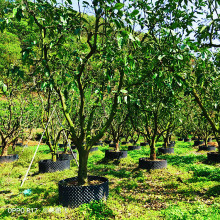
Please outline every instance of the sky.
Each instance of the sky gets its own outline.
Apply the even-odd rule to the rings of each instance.
[[[93,16],[94,12],[83,7],[83,0],[72,0],[73,3],[72,6],[74,10],[79,11],[79,5],[80,7],[80,11],[86,13]],[[211,21],[211,19],[207,20],[205,19],[205,15],[201,15],[197,14],[198,21],[203,22],[204,25],[208,25]],[[192,27],[195,31],[198,27],[198,22],[194,22],[192,26]],[[220,44],[220,39],[217,39],[213,40],[214,45],[215,44]],[[140,26],[136,25],[135,28],[136,32],[137,31],[141,29]],[[195,38],[193,32],[191,35],[190,33],[190,37],[193,41]],[[217,15],[214,11],[214,19],[218,18],[217,17]],[[192,4],[191,3],[189,7],[194,7],[194,11],[195,10],[195,6]],[[91,4],[92,2],[92,0],[86,0],[87,2]],[[220,15],[220,6],[217,10],[217,11]],[[208,8],[209,7],[204,7],[204,10],[207,10]],[[155,1],[156,0],[152,0],[153,4]],[[219,31],[219,37],[220,35],[220,29]],[[124,1],[126,0],[122,1],[120,2],[126,2]],[[125,4],[126,6],[126,3]]]

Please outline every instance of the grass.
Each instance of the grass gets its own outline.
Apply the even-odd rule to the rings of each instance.
[[[220,219],[220,164],[209,164],[206,160],[207,157],[206,152],[198,152],[196,148],[192,146],[192,142],[187,143],[177,142],[175,149],[175,154],[169,155],[158,155],[158,158],[167,159],[168,163],[168,168],[161,170],[153,170],[149,172],[138,168],[138,161],[140,157],[149,157],[149,146],[143,147],[140,150],[128,152],[128,157],[119,161],[108,161],[103,160],[105,150],[109,148],[106,146],[99,147],[99,151],[90,154],[88,168],[90,175],[106,176],[109,180],[110,195],[107,201],[93,202],[89,204],[85,204],[75,209],[64,208],[57,203],[58,199],[58,181],[67,178],[73,177],[77,175],[77,167],[74,160],[71,163],[71,169],[52,173],[38,174],[38,161],[42,159],[50,159],[49,151],[47,146],[40,146],[37,154],[30,171],[27,179],[22,188],[20,186],[22,180],[27,170],[35,150],[37,146],[32,146],[24,149],[22,154],[22,147],[17,147],[16,151],[20,154],[19,160],[12,163],[6,163],[0,164],[0,213],[1,219],[144,219],[205,219]],[[31,189],[31,195],[25,195],[23,191],[27,189]],[[156,146],[162,146],[160,142]],[[121,148],[126,149],[126,145]]]

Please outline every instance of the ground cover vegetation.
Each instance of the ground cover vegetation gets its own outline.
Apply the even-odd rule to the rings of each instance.
[[[51,218],[136,219],[219,219],[219,202],[220,114],[219,24],[219,2],[207,0],[193,2],[178,0],[137,1],[95,0],[90,2],[66,1],[29,1],[25,0],[11,1],[0,0],[0,72],[0,139],[1,149],[0,153],[1,179],[0,204],[2,204],[1,213],[4,218],[47,218],[48,212]],[[109,179],[109,199],[80,206],[73,213],[70,208],[65,209],[57,203],[60,198],[57,183],[63,179],[77,177],[74,187],[91,186],[90,176],[103,176]],[[63,171],[39,174],[37,167],[39,160],[57,162],[59,143],[62,151],[75,157],[70,148],[76,149],[78,162],[71,160],[71,168]],[[113,152],[127,151],[130,144],[142,147],[128,151],[128,158],[111,160],[103,157],[111,144],[115,143]],[[144,157],[147,163],[166,161],[165,169],[140,169],[137,162]],[[24,193],[24,187],[19,186],[37,147],[39,148],[30,170],[29,175],[24,185],[28,190]],[[35,213],[8,212],[13,206],[37,209]],[[157,147],[169,148],[173,144],[175,153],[169,154],[162,154]],[[12,163],[4,161],[13,154],[18,154],[20,158]],[[29,146],[28,141],[42,141],[42,145]],[[207,153],[198,149],[207,150],[211,147],[217,147],[216,152]],[[72,9],[72,4],[79,6],[79,11]],[[91,152],[96,144],[99,152]],[[35,137],[32,131],[41,130]],[[55,213],[56,208],[63,213]]]

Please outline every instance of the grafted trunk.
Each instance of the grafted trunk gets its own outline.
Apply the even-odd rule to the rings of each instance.
[[[88,183],[87,174],[87,167],[88,161],[89,151],[86,150],[81,147],[82,148],[78,148],[79,156],[79,162],[78,179],[78,183],[79,185],[83,185]]]
[[[155,139],[153,139],[150,146],[150,160],[156,160],[156,154],[155,143]]]

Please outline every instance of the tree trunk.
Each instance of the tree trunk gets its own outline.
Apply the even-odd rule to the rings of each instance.
[[[216,140],[218,144],[218,152],[220,155],[220,137],[219,137],[217,138],[216,139]]]
[[[166,137],[164,139],[164,144],[163,144],[165,149],[166,148],[168,147],[168,143],[169,139],[168,141],[169,138],[166,134]]]
[[[155,143],[155,139],[153,139],[151,143],[150,150],[150,160],[156,160],[156,154]]]
[[[164,148],[167,148],[168,147],[168,143],[167,139],[165,140],[164,141]]]
[[[83,185],[88,183],[87,174],[87,165],[88,161],[89,151],[86,150],[81,148],[80,151],[78,148],[79,156],[79,162],[78,179],[78,185]]]
[[[119,143],[119,139],[116,144],[116,152],[119,152],[120,150]]]
[[[67,151],[67,146],[68,142],[65,142],[64,145],[64,152],[66,155]]]
[[[204,139],[205,143],[205,146],[208,147],[208,143],[207,145],[208,141],[208,137],[206,135]]]
[[[52,154],[52,161],[55,162],[56,162],[56,155],[54,151]]]
[[[2,156],[7,156],[8,154],[8,146],[4,146],[2,149],[1,157]]]

